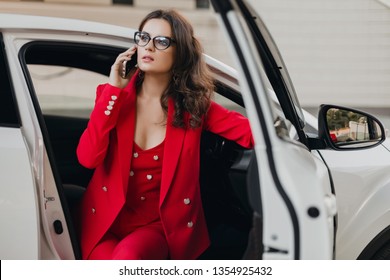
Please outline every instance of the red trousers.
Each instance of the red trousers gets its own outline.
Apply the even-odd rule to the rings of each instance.
[[[106,260],[110,259],[117,260],[148,260],[167,259],[169,252],[168,246],[162,226],[160,221],[136,229],[120,240],[117,236],[110,232],[107,233],[93,250],[89,257],[92,260]]]

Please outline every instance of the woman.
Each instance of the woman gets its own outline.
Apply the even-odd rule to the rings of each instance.
[[[157,10],[147,15],[141,23],[135,38],[136,45],[118,56],[111,68],[109,83],[98,87],[96,101],[87,127],[80,139],[77,154],[81,165],[95,170],[82,201],[82,219],[81,244],[83,259],[195,259],[210,245],[201,201],[199,181],[200,139],[203,130],[208,130],[234,141],[247,148],[254,146],[248,120],[237,113],[229,111],[211,101],[213,82],[203,58],[200,44],[194,37],[192,26],[177,12]],[[137,50],[138,68],[133,76],[121,77],[124,62],[133,59]]]

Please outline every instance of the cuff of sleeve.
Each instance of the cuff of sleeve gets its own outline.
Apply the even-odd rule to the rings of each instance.
[[[121,88],[116,87],[109,84],[107,84],[99,86],[98,91],[100,91],[101,92],[100,97],[98,101],[95,105],[95,110],[93,111],[99,111],[105,115],[110,116],[113,112],[118,110],[120,108],[116,108],[118,107],[122,90]]]

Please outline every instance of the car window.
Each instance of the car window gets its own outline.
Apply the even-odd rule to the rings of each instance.
[[[96,89],[97,85],[108,82],[107,78],[112,64],[119,53],[125,49],[117,47],[84,43],[56,42],[52,41],[34,41],[27,44],[22,48],[19,56],[27,75],[31,78],[28,82],[34,100],[38,101],[39,107],[44,115],[49,115],[71,117],[89,118],[91,112],[94,105]]]
[[[69,66],[37,65],[27,65],[41,109],[44,115],[49,115],[88,118],[94,105],[96,85],[107,82],[107,77],[102,74]]]
[[[107,76],[110,70],[111,65],[119,53],[124,50],[120,48],[78,43],[56,42],[43,42],[33,42],[26,45],[22,51],[22,57],[25,62],[38,103],[43,114],[47,115],[88,118],[94,106],[95,94],[97,85],[107,82]],[[236,92],[233,93],[225,87],[220,87],[216,91],[214,97],[215,101],[230,110],[237,111],[246,116],[245,109],[242,104],[242,97]]]
[[[51,115],[88,118],[94,106],[96,85],[107,82],[107,76],[90,71],[67,66],[39,65],[27,65],[43,115]],[[215,92],[214,101],[220,104],[230,110],[236,111],[246,116],[246,112],[245,108],[229,99]]]

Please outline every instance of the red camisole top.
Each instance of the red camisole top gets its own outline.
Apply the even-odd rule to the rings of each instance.
[[[126,236],[137,228],[143,226],[160,221],[159,206],[160,191],[162,168],[162,163],[165,140],[158,145],[152,148],[145,150],[141,149],[134,141],[133,148],[133,156],[132,160],[127,193],[126,202],[120,213],[111,227],[110,232],[121,238]]]

